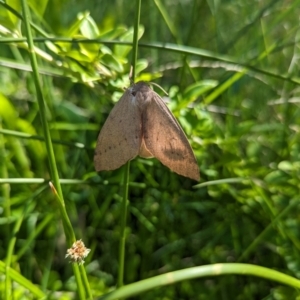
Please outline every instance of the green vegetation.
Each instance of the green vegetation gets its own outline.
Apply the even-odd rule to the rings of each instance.
[[[67,1],[0,0],[0,260],[0,299],[121,299],[127,297],[137,299],[276,299],[281,300],[300,299],[300,227],[299,209],[300,147],[299,30],[300,1],[263,0],[207,1],[194,0],[112,1]],[[201,182],[197,183],[172,172],[155,159],[137,159],[115,171],[95,173],[93,162],[93,153],[99,131],[113,106],[130,84],[129,75],[132,64],[135,81],[143,80],[158,83],[169,93],[168,105],[186,132],[200,166]],[[90,251],[83,264],[71,264],[65,254],[75,241],[81,239]],[[125,237],[124,279],[120,271],[123,265],[119,247],[123,232]],[[128,182],[127,216],[123,199]],[[132,58],[137,50],[137,62]],[[129,182],[125,179],[129,167]],[[133,37],[139,38],[138,47]]]

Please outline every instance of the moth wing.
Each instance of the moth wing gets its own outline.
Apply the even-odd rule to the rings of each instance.
[[[149,102],[143,113],[142,119],[143,121],[143,137],[147,150],[163,164],[175,172],[186,177],[199,181],[200,177],[199,168],[192,149],[183,130],[171,112],[161,98],[154,92],[152,98]]]
[[[103,126],[99,134],[95,151],[94,159],[94,163],[96,171],[109,170],[113,170],[118,168],[138,155],[142,137],[141,136],[141,115],[135,101],[134,102],[131,93],[128,89],[113,108]]]

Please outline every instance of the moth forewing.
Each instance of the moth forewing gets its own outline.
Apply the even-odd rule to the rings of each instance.
[[[128,89],[114,107],[108,117],[99,134],[94,157],[94,163],[96,171],[109,170],[113,170],[119,168],[129,160],[133,159],[138,155],[142,139],[141,130],[141,117],[140,112],[137,106],[132,104],[132,95],[129,89]]]
[[[152,91],[151,98],[142,114],[143,118],[143,127],[142,134],[147,149],[151,153],[159,160],[173,171],[179,174],[198,181],[200,180],[199,168],[192,149],[185,134],[177,121],[160,96]]]

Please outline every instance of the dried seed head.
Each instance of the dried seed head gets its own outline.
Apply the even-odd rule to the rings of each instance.
[[[89,254],[90,250],[91,249],[86,248],[82,240],[77,240],[79,241],[74,242],[71,248],[68,249],[65,258],[70,257],[70,261],[73,263],[83,264],[84,262],[84,258]]]

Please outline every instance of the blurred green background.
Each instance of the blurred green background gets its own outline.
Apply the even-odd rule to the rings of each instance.
[[[229,262],[251,263],[274,269],[298,278],[300,274],[299,190],[300,158],[299,37],[300,1],[261,0],[204,1],[198,0],[142,1],[140,24],[137,78],[158,83],[169,93],[168,105],[186,132],[201,169],[201,185],[173,173],[156,160],[136,159],[131,163],[125,273],[125,284],[167,272],[200,265]],[[40,1],[28,0],[36,41],[37,53],[52,138],[68,213],[77,236],[92,250],[85,264],[94,295],[100,295],[115,286],[117,277],[123,170],[95,173],[93,165],[93,153],[98,133],[114,104],[129,85],[128,77],[131,61],[131,47],[117,42],[132,42],[135,1],[84,1],[58,0]],[[49,299],[74,299],[75,284],[71,266],[64,257],[67,249],[59,211],[52,193],[44,179],[50,180],[45,142],[39,140],[43,135],[26,43],[19,38],[24,38],[24,25],[17,13],[22,13],[19,1],[0,1],[0,175],[1,179],[0,210],[0,259],[4,261],[12,238],[16,238],[11,267],[49,294]],[[139,299],[297,299],[298,290],[256,277],[229,275],[225,276],[186,281],[142,294]],[[14,286],[14,299],[34,299],[30,293],[24,298],[24,287]],[[5,287],[2,274],[0,280],[0,299]],[[20,227],[16,232],[14,225],[21,220]]]

